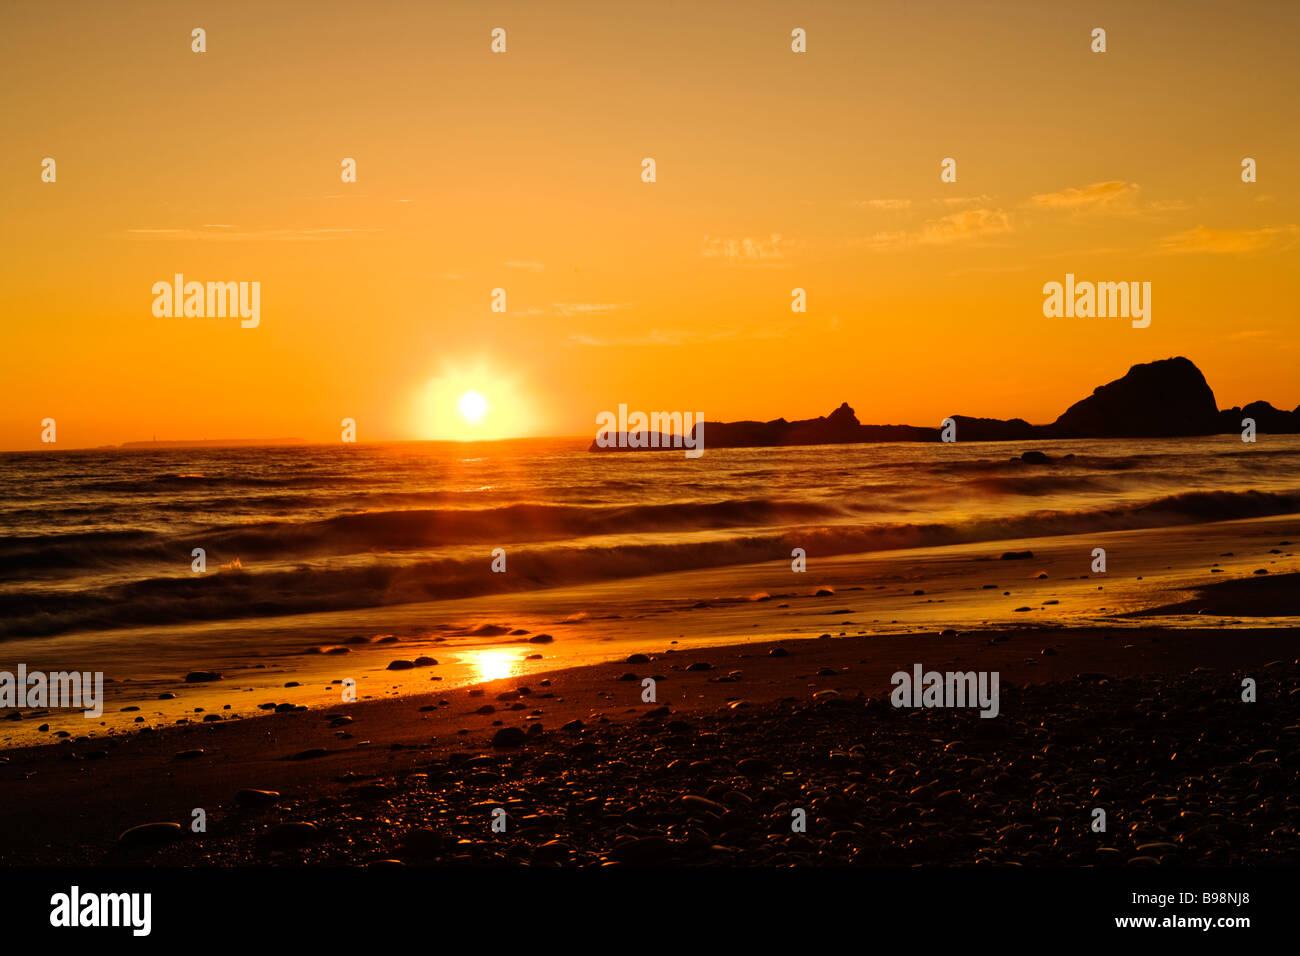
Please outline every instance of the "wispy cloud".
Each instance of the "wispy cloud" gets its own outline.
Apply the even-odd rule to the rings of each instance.
[[[853,203],[856,206],[889,211],[906,209],[910,207],[912,203],[911,199],[902,198],[892,199],[881,198],[881,199],[858,200]]]
[[[854,200],[851,204],[857,207],[883,211],[899,211],[911,209],[914,205],[914,201],[909,198],[880,198],[876,199]],[[931,205],[951,207],[974,204],[990,204],[996,197],[986,194],[981,195],[936,197],[915,204],[927,203]]]
[[[1137,184],[1121,181],[1107,181],[1094,183],[1080,188],[1070,187],[1056,192],[1033,195],[1031,204],[1040,208],[1085,211],[1111,210],[1121,207],[1130,207],[1136,203],[1140,188]]]
[[[1027,204],[1032,208],[1047,211],[1062,212],[1078,215],[1104,215],[1141,216],[1186,210],[1190,206],[1183,200],[1160,200],[1142,201],[1141,188],[1137,183],[1115,180],[1094,183],[1081,187],[1070,187],[1054,192],[1033,195]]]
[[[756,330],[731,327],[704,331],[695,331],[668,329],[655,329],[643,334],[632,336],[605,336],[582,333],[574,333],[569,336],[569,343],[573,345],[593,347],[664,346],[704,343],[749,338],[782,338],[789,334],[788,329],[764,329]]]
[[[1029,267],[1025,265],[1012,265],[1008,266],[995,265],[964,268],[950,271],[948,275],[952,277],[974,274],[1000,274],[1022,272],[1027,271]]]
[[[605,313],[622,310],[630,307],[632,303],[568,303],[554,302],[552,304],[558,314],[562,316],[569,317],[597,313]]]
[[[703,257],[722,259],[730,265],[784,267],[786,257],[798,244],[797,240],[785,239],[775,232],[768,239],[742,238],[722,238],[705,236],[702,251]]]
[[[953,213],[928,222],[917,231],[882,232],[853,241],[855,245],[881,249],[920,246],[939,246],[981,239],[1011,232],[1012,228],[1009,218],[1004,211],[995,209],[974,209]]]
[[[363,234],[382,232],[382,228],[266,229],[246,231],[234,231],[234,226],[213,224],[197,229],[189,228],[125,229],[125,238],[136,240],[207,241],[329,241]]]
[[[1202,226],[1168,236],[1158,241],[1153,251],[1157,254],[1245,254],[1290,248],[1300,236],[1300,225],[1288,225],[1264,227],[1257,229],[1235,229],[1220,230]]]
[[[1056,259],[1089,256],[1102,256],[1133,255],[1139,251],[1131,247],[1115,246],[1099,246],[1080,249],[1076,249],[1040,254],[1039,259]]]

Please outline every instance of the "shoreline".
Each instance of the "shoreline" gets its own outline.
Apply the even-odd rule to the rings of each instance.
[[[614,661],[643,648],[697,648],[833,636],[886,635],[960,628],[1203,626],[1207,619],[1192,606],[1199,587],[1227,580],[1251,582],[1265,569],[1275,581],[1300,569],[1290,542],[1300,539],[1300,516],[1291,515],[1135,531],[1045,537],[810,558],[808,572],[794,575],[787,561],[687,571],[592,584],[378,609],[368,614],[322,614],[3,642],[10,660],[26,662],[29,671],[102,671],[105,675],[104,714],[91,722],[70,711],[0,712],[0,752],[48,739],[50,734],[105,737],[207,718],[256,716],[268,701],[319,709],[341,701],[341,680],[354,679],[358,697],[376,699],[458,688],[500,677],[525,677],[565,667]],[[1213,623],[1225,627],[1265,627],[1292,624],[1300,609],[1276,606],[1274,615],[1231,601],[1214,605]],[[1092,550],[1101,545],[1110,554],[1107,574],[1091,574]],[[186,683],[187,673],[222,672],[220,681]],[[390,671],[391,662],[422,658],[438,663]],[[1029,560],[1000,560],[1001,553],[1029,550]]]

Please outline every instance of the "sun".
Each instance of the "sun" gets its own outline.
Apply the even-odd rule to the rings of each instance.
[[[471,425],[475,425],[482,421],[489,409],[488,403],[482,394],[475,390],[471,390],[464,393],[459,400],[458,408],[465,421]]]
[[[537,399],[529,393],[518,373],[506,370],[496,363],[484,358],[461,358],[443,358],[436,374],[419,389],[412,404],[412,434],[422,440],[475,442],[494,441],[528,436],[536,433],[541,409]]]

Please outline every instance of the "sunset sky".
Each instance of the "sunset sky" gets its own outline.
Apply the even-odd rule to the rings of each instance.
[[[1202,368],[1222,408],[1262,398],[1289,409],[1300,403],[1295,280],[1300,262],[1300,3],[1045,3],[895,2],[458,4],[396,2],[16,3],[0,6],[0,329],[0,449],[41,448],[41,419],[56,418],[60,449],[140,440],[292,436],[334,442],[346,417],[366,440],[595,434],[595,416],[624,402],[634,409],[697,411],[714,420],[815,417],[848,400],[863,422],[930,424],[952,413],[1045,421],[1135,363],[1184,354]],[[1043,318],[1043,285],[1070,272],[1082,280],[1152,282],[1153,317],[1146,330],[1121,319]],[[179,272],[194,280],[261,282],[261,326],[243,330],[237,318],[155,318],[151,286]],[[455,405],[472,388],[489,403],[481,424],[470,427]],[[508,53],[489,52],[491,28],[507,30]],[[791,313],[791,288],[807,289],[808,313]],[[939,182],[942,158],[957,159],[957,183]],[[1241,182],[1242,157],[1258,160],[1258,183]],[[357,159],[358,183],[340,182],[342,158]],[[1107,29],[1107,53],[1090,52],[1092,28]],[[207,29],[207,53],[191,53],[192,28]],[[807,54],[790,52],[793,28],[807,30]],[[642,157],[657,160],[657,183],[641,182]],[[57,160],[57,183],[41,182],[42,158]],[[507,313],[489,311],[495,287],[507,290]]]

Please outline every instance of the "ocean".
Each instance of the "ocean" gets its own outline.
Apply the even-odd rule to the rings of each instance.
[[[931,444],[903,443],[751,449],[709,449],[696,461],[671,452],[590,454],[587,439],[529,439],[487,444],[413,443],[78,451],[0,454],[0,638],[43,637],[131,628],[382,608],[434,600],[580,584],[681,570],[791,560],[792,548],[803,548],[810,557],[1083,532],[1160,527],[1300,512],[1300,436],[1262,436],[1252,445],[1232,435],[1190,439]],[[1010,460],[1033,446],[1053,456],[1047,465]],[[494,548],[504,550],[505,573],[492,571]],[[195,572],[195,548],[204,550],[206,570]]]

